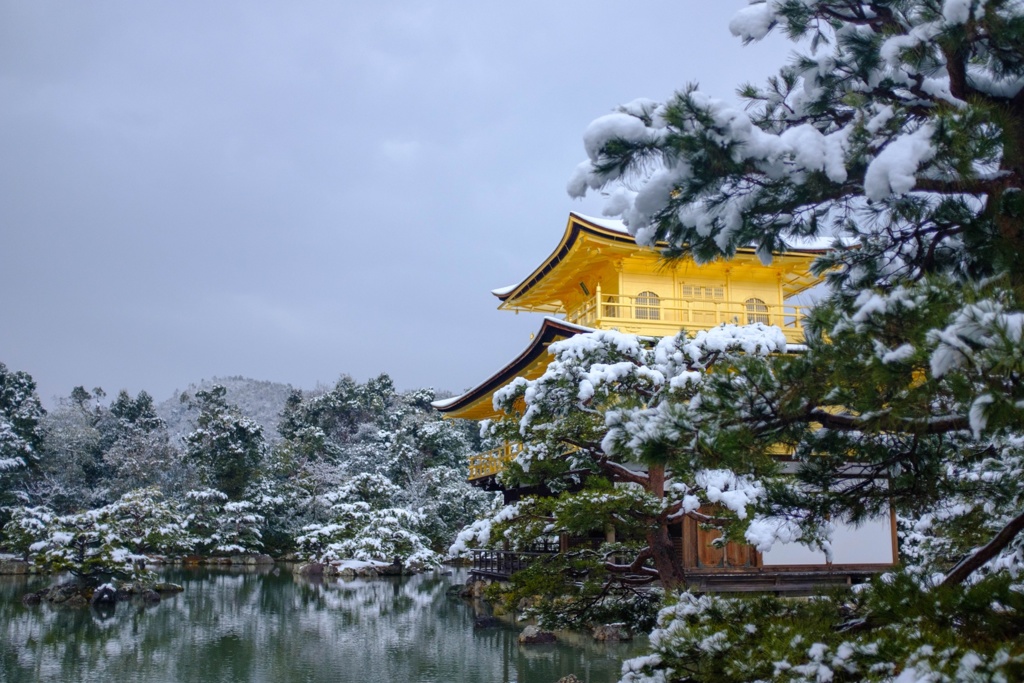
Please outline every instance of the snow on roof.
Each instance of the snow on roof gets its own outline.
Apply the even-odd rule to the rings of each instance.
[[[503,287],[498,288],[491,290],[492,294],[499,297],[509,293],[515,289],[519,284],[514,284]]]
[[[465,394],[460,394],[460,395],[438,400],[432,401],[430,405],[436,409],[443,409],[459,401]]]
[[[603,228],[623,233],[624,234],[629,234],[625,224],[620,220],[592,217],[576,212],[571,212],[572,214],[586,221]]]
[[[821,235],[812,237],[787,237],[786,241],[792,251],[818,251],[830,249],[836,241],[836,237],[831,235]],[[629,230],[621,220],[593,217],[576,212],[572,212],[573,215],[599,227],[629,235]],[[845,244],[850,240],[840,240]],[[507,293],[505,289],[501,294]]]

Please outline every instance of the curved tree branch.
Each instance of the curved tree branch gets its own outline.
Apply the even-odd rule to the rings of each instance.
[[[942,582],[941,586],[955,586],[963,583],[971,574],[997,555],[1002,550],[1010,544],[1024,529],[1024,511],[1008,523],[990,542],[971,555],[960,561],[947,575]]]

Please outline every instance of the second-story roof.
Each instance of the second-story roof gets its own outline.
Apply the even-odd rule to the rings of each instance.
[[[639,246],[621,221],[595,218],[572,212],[560,241],[552,253],[528,276],[516,284],[492,290],[492,294],[501,301],[499,308],[509,310],[528,310],[552,313],[564,313],[554,292],[565,288],[568,281],[573,281],[596,259],[611,260],[642,256],[655,260],[661,257],[658,248]],[[793,248],[785,253],[774,255],[773,265],[784,274],[782,285],[786,297],[798,294],[821,280],[808,272],[810,261],[827,250],[826,244],[809,240],[805,245]],[[761,265],[754,249],[740,249],[730,261],[730,266]]]

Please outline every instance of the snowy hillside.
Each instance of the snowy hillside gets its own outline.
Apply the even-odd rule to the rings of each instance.
[[[156,406],[157,414],[166,421],[173,442],[177,443],[192,430],[199,409],[189,407],[187,402],[181,402],[182,393],[192,397],[199,390],[207,390],[216,384],[224,386],[227,390],[226,400],[240,409],[243,415],[256,421],[264,428],[264,437],[270,445],[281,441],[277,429],[280,414],[290,393],[295,390],[292,385],[237,376],[225,377],[216,377],[191,384],[183,392],[179,391]]]

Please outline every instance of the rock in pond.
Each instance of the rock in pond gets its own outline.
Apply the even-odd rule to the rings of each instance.
[[[623,624],[619,623],[597,626],[593,631],[593,638],[597,641],[615,642],[632,640],[632,636]]]
[[[544,630],[536,626],[531,625],[526,627],[518,637],[518,644],[539,644],[552,643],[556,641],[556,637],[554,633],[550,631]]]
[[[178,584],[167,582],[159,582],[153,585],[153,590],[159,593],[181,592],[184,590],[182,586]]]
[[[314,562],[310,562],[305,564],[299,565],[294,569],[294,573],[303,576],[321,576],[324,572],[324,566],[322,563]]]
[[[501,620],[492,616],[482,616],[476,618],[473,625],[474,629],[482,629],[497,628],[501,626],[502,624]]]
[[[89,602],[84,595],[79,594],[75,594],[61,604],[64,606],[71,608],[78,608],[87,606]]]
[[[114,605],[118,600],[118,591],[114,586],[108,583],[102,585],[95,589],[90,600],[90,604],[94,606],[103,605]]]

